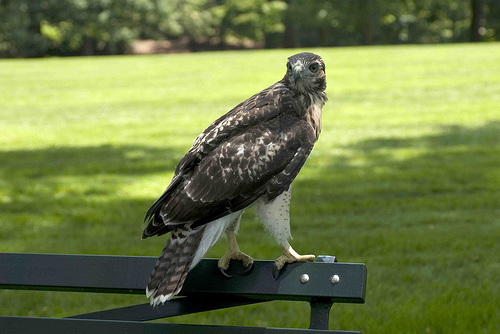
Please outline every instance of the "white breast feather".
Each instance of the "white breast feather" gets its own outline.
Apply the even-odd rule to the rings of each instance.
[[[264,226],[274,237],[280,245],[284,246],[287,240],[291,239],[290,224],[290,216],[289,212],[291,195],[291,188],[290,188],[270,202],[266,203],[264,199],[260,198],[256,203],[256,211]]]

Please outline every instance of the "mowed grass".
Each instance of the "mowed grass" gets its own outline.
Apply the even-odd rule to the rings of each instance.
[[[493,44],[338,48],[307,50],[321,54],[327,65],[328,101],[323,110],[323,130],[319,141],[293,186],[292,207],[292,244],[298,252],[336,255],[341,262],[362,262],[368,266],[367,302],[361,305],[335,304],[331,312],[330,328],[375,333],[500,333],[500,43]],[[166,237],[140,240],[144,213],[169,182],[176,164],[196,137],[208,124],[243,100],[283,78],[286,58],[299,50],[274,50],[178,54],[174,55],[0,60],[0,252],[15,252],[141,255],[158,256]],[[0,315],[64,316],[145,302],[145,296],[131,296],[50,292],[0,291]],[[286,327],[308,327],[309,308],[306,303],[274,302],[168,319],[172,322],[186,323]],[[241,249],[257,259],[275,259],[281,250],[257,222],[251,209],[243,218],[239,239]],[[227,249],[226,240],[221,240],[206,257],[221,257]]]

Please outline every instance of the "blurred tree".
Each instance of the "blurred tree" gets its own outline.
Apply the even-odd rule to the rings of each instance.
[[[285,27],[284,34],[284,45],[282,45],[286,48],[293,48],[297,47],[297,39],[295,31],[295,23],[292,16],[289,14],[293,11],[291,11],[291,6],[292,0],[285,0],[285,1],[287,5],[287,10],[284,16],[283,22]]]
[[[189,37],[190,47],[193,51],[197,49],[199,40],[214,37],[217,33],[217,29],[220,19],[217,14],[213,9],[216,5],[215,1],[199,0],[172,0],[168,1],[157,1],[161,4],[165,5],[163,12],[163,18],[158,21],[158,29],[167,36],[171,36],[175,38],[185,36]]]
[[[319,45],[323,46],[334,45],[374,44],[374,26],[373,21],[374,17],[373,13],[374,9],[374,0],[354,0],[347,2],[337,0],[333,1],[325,0],[312,1],[302,0],[293,0],[290,5],[289,13],[287,14],[295,24],[295,28],[298,32],[298,45],[307,46]]]
[[[190,49],[197,50],[201,44],[218,44],[222,49],[229,43],[242,46],[244,41],[253,41],[252,46],[276,47],[323,46],[374,44],[463,42],[472,41],[492,41],[500,39],[500,0],[494,0],[298,0],[36,0],[0,0],[0,56],[33,57],[47,55],[70,55],[117,54],[126,52],[133,39],[176,39],[188,36]]]
[[[471,35],[473,42],[476,39],[480,41],[498,41],[500,38],[500,0],[470,0],[475,2],[471,4],[471,7],[478,6],[479,13],[472,14]]]
[[[226,47],[227,39],[233,37],[249,39],[266,45],[266,39],[269,34],[285,31],[285,27],[283,23],[283,15],[287,7],[287,3],[283,1],[253,0],[225,0],[213,10],[220,19],[219,32],[220,43],[222,48]]]
[[[49,43],[45,40],[41,34],[40,22],[42,9],[39,3],[34,4],[30,4],[28,0],[10,1],[3,0],[0,4],[0,53],[9,56],[14,56],[19,54],[27,56],[36,56],[46,51]]]
[[[68,55],[75,54],[83,54],[90,55],[98,53],[123,53],[126,48],[127,42],[137,36],[137,15],[147,11],[152,11],[151,1],[129,0],[51,0],[33,1],[27,0],[9,1],[3,0],[0,7],[0,41],[10,46],[9,51],[3,50],[11,55],[32,57],[48,54]]]
[[[471,6],[472,12],[471,19],[471,41],[474,42],[478,42],[482,39],[481,38],[480,32],[483,9],[482,10],[483,5],[481,0],[471,0]]]
[[[323,0],[310,1],[302,0],[289,0],[290,5],[285,17],[287,29],[283,44],[287,46],[340,45],[415,43],[465,42],[470,40],[470,26],[472,17],[471,8],[471,1],[479,1],[483,3],[482,17],[478,20],[476,30],[480,40],[493,40],[498,39],[498,21],[500,17],[497,9],[500,5],[500,1],[496,0],[356,0],[347,1],[335,0],[331,1]]]
[[[466,34],[468,22],[468,0],[429,0],[419,1],[414,0],[410,1],[401,1],[392,3],[387,9],[386,13],[382,19],[383,43],[390,43],[391,40],[395,40],[400,43],[427,43],[450,42],[462,42],[467,40]]]

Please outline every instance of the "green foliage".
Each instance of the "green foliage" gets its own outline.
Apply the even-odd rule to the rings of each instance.
[[[332,1],[326,0],[311,1],[301,0],[292,0],[288,14],[298,34],[295,44],[308,46],[323,45],[389,44],[400,43],[430,43],[463,42],[470,41],[470,27],[471,19],[470,0],[399,0],[395,1],[377,0],[358,0],[346,1],[336,0]],[[500,3],[495,0],[483,0],[484,10],[482,15],[483,33],[485,40],[496,40],[500,32],[498,22],[500,18]]]
[[[219,37],[223,39],[230,35],[262,42],[267,34],[283,30],[280,16],[287,7],[282,1],[269,2],[264,0],[230,1],[217,6],[214,1],[200,0],[80,0],[45,0],[39,1],[21,0],[19,1],[7,1],[5,5],[0,6],[0,55],[33,57],[49,54],[67,55],[82,54],[88,55],[124,53],[132,39],[147,38],[161,39],[188,36],[194,44],[199,37]]]
[[[0,55],[13,56],[19,55],[30,56],[36,56],[47,51],[50,42],[44,38],[40,33],[40,27],[38,23],[42,18],[40,13],[41,9],[37,3],[32,3],[28,0],[21,0],[19,1],[9,1],[0,4]]]
[[[426,1],[405,1],[395,5],[389,4],[388,12],[382,19],[383,24],[380,33],[384,34],[384,41],[388,42],[392,40],[397,40],[403,43],[431,43],[454,42],[464,42],[469,41],[470,9],[470,1],[460,1],[452,0],[440,1],[428,0]]]
[[[265,47],[298,46],[319,46],[374,44],[465,42],[471,40],[472,1],[479,1],[482,9],[478,19],[480,39],[487,41],[498,41],[500,32],[500,2],[496,0],[348,0],[318,0],[312,1],[298,0],[67,0],[0,0],[0,56],[15,57],[31,57],[49,55],[65,55],[120,54],[126,52],[133,39],[176,39],[188,36],[191,49],[196,50],[199,44],[211,43],[212,49],[217,42],[222,49],[228,44],[239,45],[251,40],[250,45],[261,45]]]
[[[484,24],[482,32],[484,40],[489,41],[496,41],[500,39],[499,34],[500,36],[500,3],[496,0],[485,0],[483,10],[484,8],[484,15],[486,16],[486,20],[484,20]]]
[[[291,210],[292,244],[298,252],[336,255],[342,262],[364,262],[368,269],[367,303],[363,305],[334,304],[330,322],[331,329],[360,330],[366,333],[500,333],[499,289],[500,217],[498,202],[500,195],[500,113],[500,43],[409,46],[307,49],[322,55],[327,65],[328,101],[323,110],[323,131],[310,157],[294,184]],[[189,148],[193,139],[212,121],[248,97],[282,78],[287,57],[300,50],[257,51],[199,53],[136,57],[98,57],[0,60],[0,221],[0,252],[76,253],[157,256],[165,244],[165,237],[140,240],[143,214],[171,180],[176,163]],[[133,296],[0,290],[0,315],[65,316],[146,302],[145,296]],[[309,309],[306,303],[276,302],[173,318],[169,322],[280,327],[308,327]],[[255,220],[252,210],[244,215],[238,241],[242,250],[258,259],[274,259],[280,255],[280,248]],[[227,242],[220,240],[207,257],[219,257],[227,251]]]
[[[39,1],[21,0],[19,1],[6,1],[6,4],[0,7],[0,37],[4,42],[5,46],[3,50],[7,55],[28,56],[40,56],[48,54],[69,55],[74,54],[123,53],[129,41],[138,36],[141,17],[150,11],[155,10],[153,4],[147,0],[129,0],[125,1],[111,0],[43,0]]]
[[[168,15],[168,18],[159,22],[159,29],[170,35],[179,37],[183,36],[187,36],[194,39],[194,38],[202,36],[212,36],[216,34],[214,30],[217,23],[217,18],[212,14],[211,10],[214,5],[212,1],[200,0],[171,0],[173,1],[164,2],[164,4],[168,4],[169,8],[163,12]]]
[[[223,4],[218,6],[214,9],[216,13],[220,13],[221,19],[220,26],[220,39],[223,44],[227,37],[231,35],[241,38],[247,38],[259,42],[264,42],[267,34],[285,31],[282,21],[282,17],[287,7],[286,3],[282,1],[252,0],[226,0]]]

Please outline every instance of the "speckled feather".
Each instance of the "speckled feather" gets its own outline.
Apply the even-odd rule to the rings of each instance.
[[[309,53],[302,53],[289,58],[290,64],[309,64],[315,62],[320,66],[320,70],[309,82],[295,81],[290,68],[282,80],[241,103],[214,122],[195,139],[191,148],[181,160],[175,171],[175,175],[167,189],[148,211],[145,218],[147,225],[143,233],[144,238],[173,231],[172,236],[154,270],[148,287],[149,291],[155,291],[152,298],[177,293],[187,272],[178,268],[189,268],[189,249],[194,254],[205,224],[213,222],[230,214],[243,210],[257,201],[262,204],[271,203],[280,195],[288,190],[310,153],[321,131],[321,109],[326,100],[324,64],[320,57]],[[189,226],[187,234],[178,231],[184,226]],[[182,242],[184,246],[179,246],[182,239],[192,239]]]

